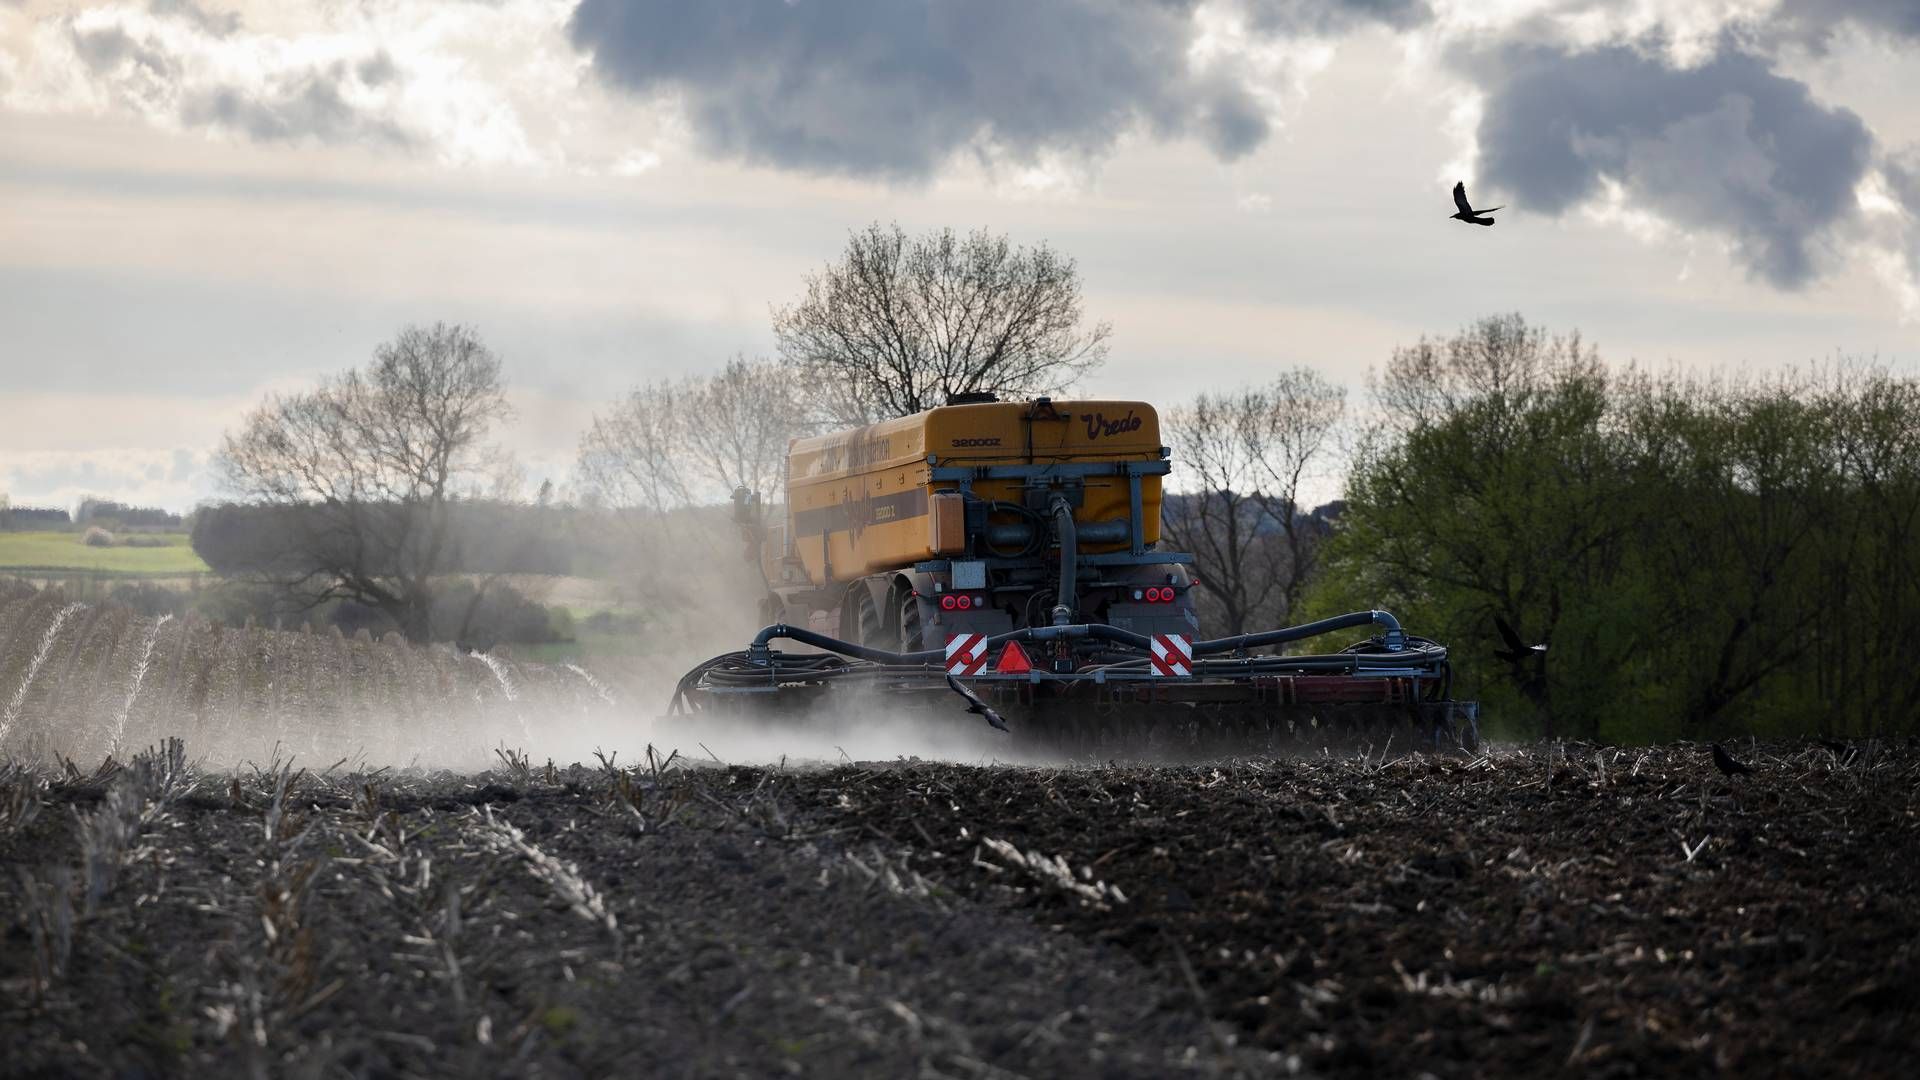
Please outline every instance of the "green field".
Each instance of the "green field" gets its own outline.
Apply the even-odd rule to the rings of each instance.
[[[193,552],[186,534],[143,534],[143,538],[163,540],[165,547],[91,547],[83,544],[81,532],[0,532],[0,572],[62,572],[67,571],[148,577],[208,573],[210,568]]]

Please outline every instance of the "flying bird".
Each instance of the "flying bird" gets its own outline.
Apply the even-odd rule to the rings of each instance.
[[[1496,224],[1493,218],[1485,216],[1505,207],[1503,206],[1477,210],[1473,208],[1469,202],[1463,182],[1457,182],[1453,189],[1453,200],[1459,211],[1450,218],[1479,225],[1490,226]]]
[[[1711,751],[1715,765],[1721,772],[1729,777],[1741,774],[1751,773],[1753,769],[1749,765],[1735,759],[1718,743],[1711,743]]]
[[[1505,650],[1496,650],[1494,656],[1513,665],[1529,657],[1545,653],[1548,647],[1544,644],[1526,645],[1512,626],[1497,613],[1494,617],[1495,626],[1505,645]]]
[[[969,701],[967,712],[982,715],[990,726],[1001,731],[1009,731],[1008,726],[1002,717],[949,672],[946,676],[946,682],[951,689]]]

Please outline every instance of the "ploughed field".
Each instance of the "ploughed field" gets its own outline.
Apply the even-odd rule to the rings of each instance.
[[[10,1075],[509,1075],[812,1076],[1529,1075],[1912,1075],[1915,1061],[1919,751],[1862,743],[1842,753],[1799,743],[1739,747],[1754,773],[1729,780],[1699,746],[1235,761],[1183,766],[981,767],[914,762],[764,769],[675,760],[554,767],[506,758],[484,775],[308,770],[287,763],[203,776],[165,747],[114,770],[9,771],[0,792],[1,1054]]]

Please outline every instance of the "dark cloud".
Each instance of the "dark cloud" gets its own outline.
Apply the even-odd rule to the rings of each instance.
[[[1786,0],[1766,24],[1775,31],[1785,31],[1823,46],[1842,25],[1851,24],[1870,33],[1877,32],[1920,41],[1920,0]]]
[[[1431,18],[1432,12],[1427,0],[1246,0],[1252,28],[1262,32],[1293,34],[1331,34],[1352,29],[1360,24],[1377,23],[1396,29],[1408,29],[1425,23]]]
[[[923,178],[955,152],[983,139],[1021,158],[1048,149],[1100,153],[1126,130],[1143,127],[1162,137],[1194,133],[1221,157],[1232,158],[1257,147],[1269,133],[1269,119],[1245,85],[1223,74],[1195,74],[1186,57],[1198,31],[1189,0],[719,0],[690,4],[675,0],[582,0],[570,28],[575,46],[593,53],[596,70],[614,84],[636,92],[682,94],[694,129],[710,153],[811,171]],[[1425,8],[1419,0],[1316,0],[1292,5],[1256,0],[1246,9],[1254,22],[1300,27],[1345,25],[1355,19],[1411,17]]]
[[[1479,136],[1483,189],[1500,189],[1523,209],[1556,215],[1597,195],[1608,178],[1623,186],[1629,203],[1684,227],[1719,233],[1734,242],[1740,259],[1758,276],[1782,288],[1802,286],[1818,274],[1816,254],[1832,228],[1853,216],[1856,188],[1873,159],[1873,137],[1856,113],[1816,102],[1805,84],[1773,73],[1765,60],[1728,48],[1700,66],[1680,69],[1635,48],[1617,45],[1578,53],[1530,45],[1508,47],[1468,58],[1464,64],[1488,93]]]

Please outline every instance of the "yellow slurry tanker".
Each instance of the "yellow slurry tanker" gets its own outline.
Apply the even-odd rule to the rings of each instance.
[[[1410,726],[1416,740],[1458,743],[1473,738],[1474,705],[1450,700],[1447,652],[1436,643],[1410,636],[1387,611],[1368,611],[1261,633],[1206,639],[1196,611],[1193,556],[1161,547],[1162,482],[1174,466],[1152,405],[1139,401],[960,398],[916,415],[791,443],[783,524],[754,537],[767,583],[766,626],[746,649],[705,662],[681,679],[674,712],[763,712],[817,707],[852,688],[958,705],[949,677],[1012,718],[1015,730],[1101,740],[1171,729],[1276,736],[1316,732],[1331,727]],[[1269,650],[1340,630],[1364,627],[1373,635],[1330,653],[1283,655]],[[788,652],[772,648],[783,639],[818,651]]]

